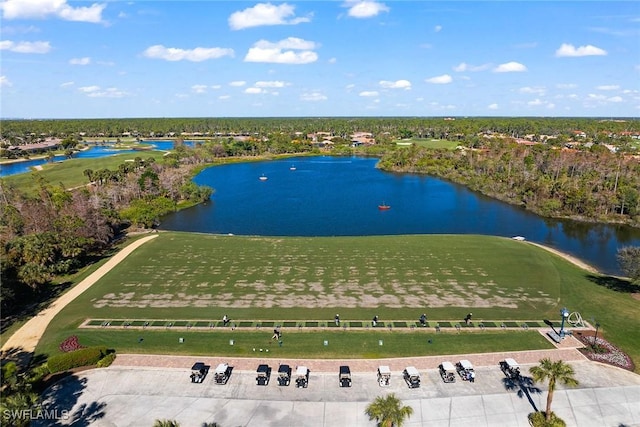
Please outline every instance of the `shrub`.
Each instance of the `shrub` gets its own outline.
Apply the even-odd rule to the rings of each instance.
[[[110,366],[116,358],[116,354],[117,353],[113,352],[106,355],[101,359],[98,361],[97,365],[99,368],[106,367]]]
[[[534,412],[529,414],[528,417],[529,422],[532,427],[566,427],[566,424],[561,418],[557,417],[555,413],[551,412],[551,418],[548,422],[546,419],[546,413],[541,411],[539,412]]]
[[[106,347],[88,347],[66,353],[55,355],[49,358],[47,364],[48,368],[51,373],[55,373],[65,371],[76,367],[89,366],[94,365],[108,353]]]

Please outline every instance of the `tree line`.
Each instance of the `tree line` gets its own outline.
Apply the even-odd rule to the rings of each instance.
[[[564,150],[541,144],[530,146],[515,143],[507,139],[483,140],[471,147],[460,147],[456,150],[431,150],[413,145],[407,149],[388,150],[380,160],[379,167],[384,170],[427,174],[441,177],[466,186],[473,190],[497,199],[521,206],[544,217],[570,218],[586,221],[624,223],[636,227],[640,226],[640,161],[636,158],[593,146],[591,150]]]

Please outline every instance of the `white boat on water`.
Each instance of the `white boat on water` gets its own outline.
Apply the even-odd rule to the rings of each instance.
[[[292,171],[295,171],[296,169],[296,167],[292,165],[289,169]]]
[[[259,179],[262,181],[266,181],[268,178],[263,174]]]

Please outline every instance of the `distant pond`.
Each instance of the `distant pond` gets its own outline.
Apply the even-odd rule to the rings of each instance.
[[[195,183],[212,186],[215,190],[210,202],[169,215],[162,219],[161,229],[168,230],[224,234],[280,236],[329,236],[427,234],[479,234],[509,237],[522,236],[531,241],[547,245],[575,256],[609,274],[620,274],[616,260],[617,249],[629,245],[640,246],[640,230],[624,226],[593,224],[545,219],[519,208],[475,193],[462,186],[429,176],[387,173],[374,168],[378,159],[357,157],[328,157],[320,156],[271,161],[233,164],[208,168],[194,178]],[[389,205],[389,210],[380,210],[379,205]]]

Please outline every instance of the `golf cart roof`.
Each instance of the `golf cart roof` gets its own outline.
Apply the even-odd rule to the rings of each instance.
[[[405,370],[409,376],[419,376],[419,372],[415,367],[411,366],[407,367],[406,366]]]
[[[191,369],[195,371],[200,371],[200,370],[205,368],[205,364],[202,362],[196,362],[192,367]]]
[[[308,372],[308,368],[305,366],[298,366],[296,369],[296,375],[299,376],[306,376]]]
[[[270,367],[266,364],[260,364],[257,369],[257,372],[268,372],[269,368]]]
[[[228,367],[228,365],[224,363],[221,363],[216,367],[215,372],[217,374],[224,374],[226,371]]]
[[[290,370],[290,366],[285,364],[286,365],[280,365],[278,369],[278,372],[281,373],[288,373]]]
[[[441,367],[446,371],[455,371],[454,365],[450,362],[446,361],[444,362],[442,362]]]
[[[390,366],[382,365],[380,367],[379,365],[378,372],[381,374],[391,374],[391,371],[389,367]]]
[[[460,365],[463,369],[469,370],[471,370],[473,369],[473,365],[468,360],[464,359],[459,361]]]
[[[349,366],[344,365],[339,367],[339,373],[342,374],[350,374],[350,370]]]
[[[512,358],[507,358],[506,357],[505,362],[510,368],[515,368],[519,367],[518,363]]]

